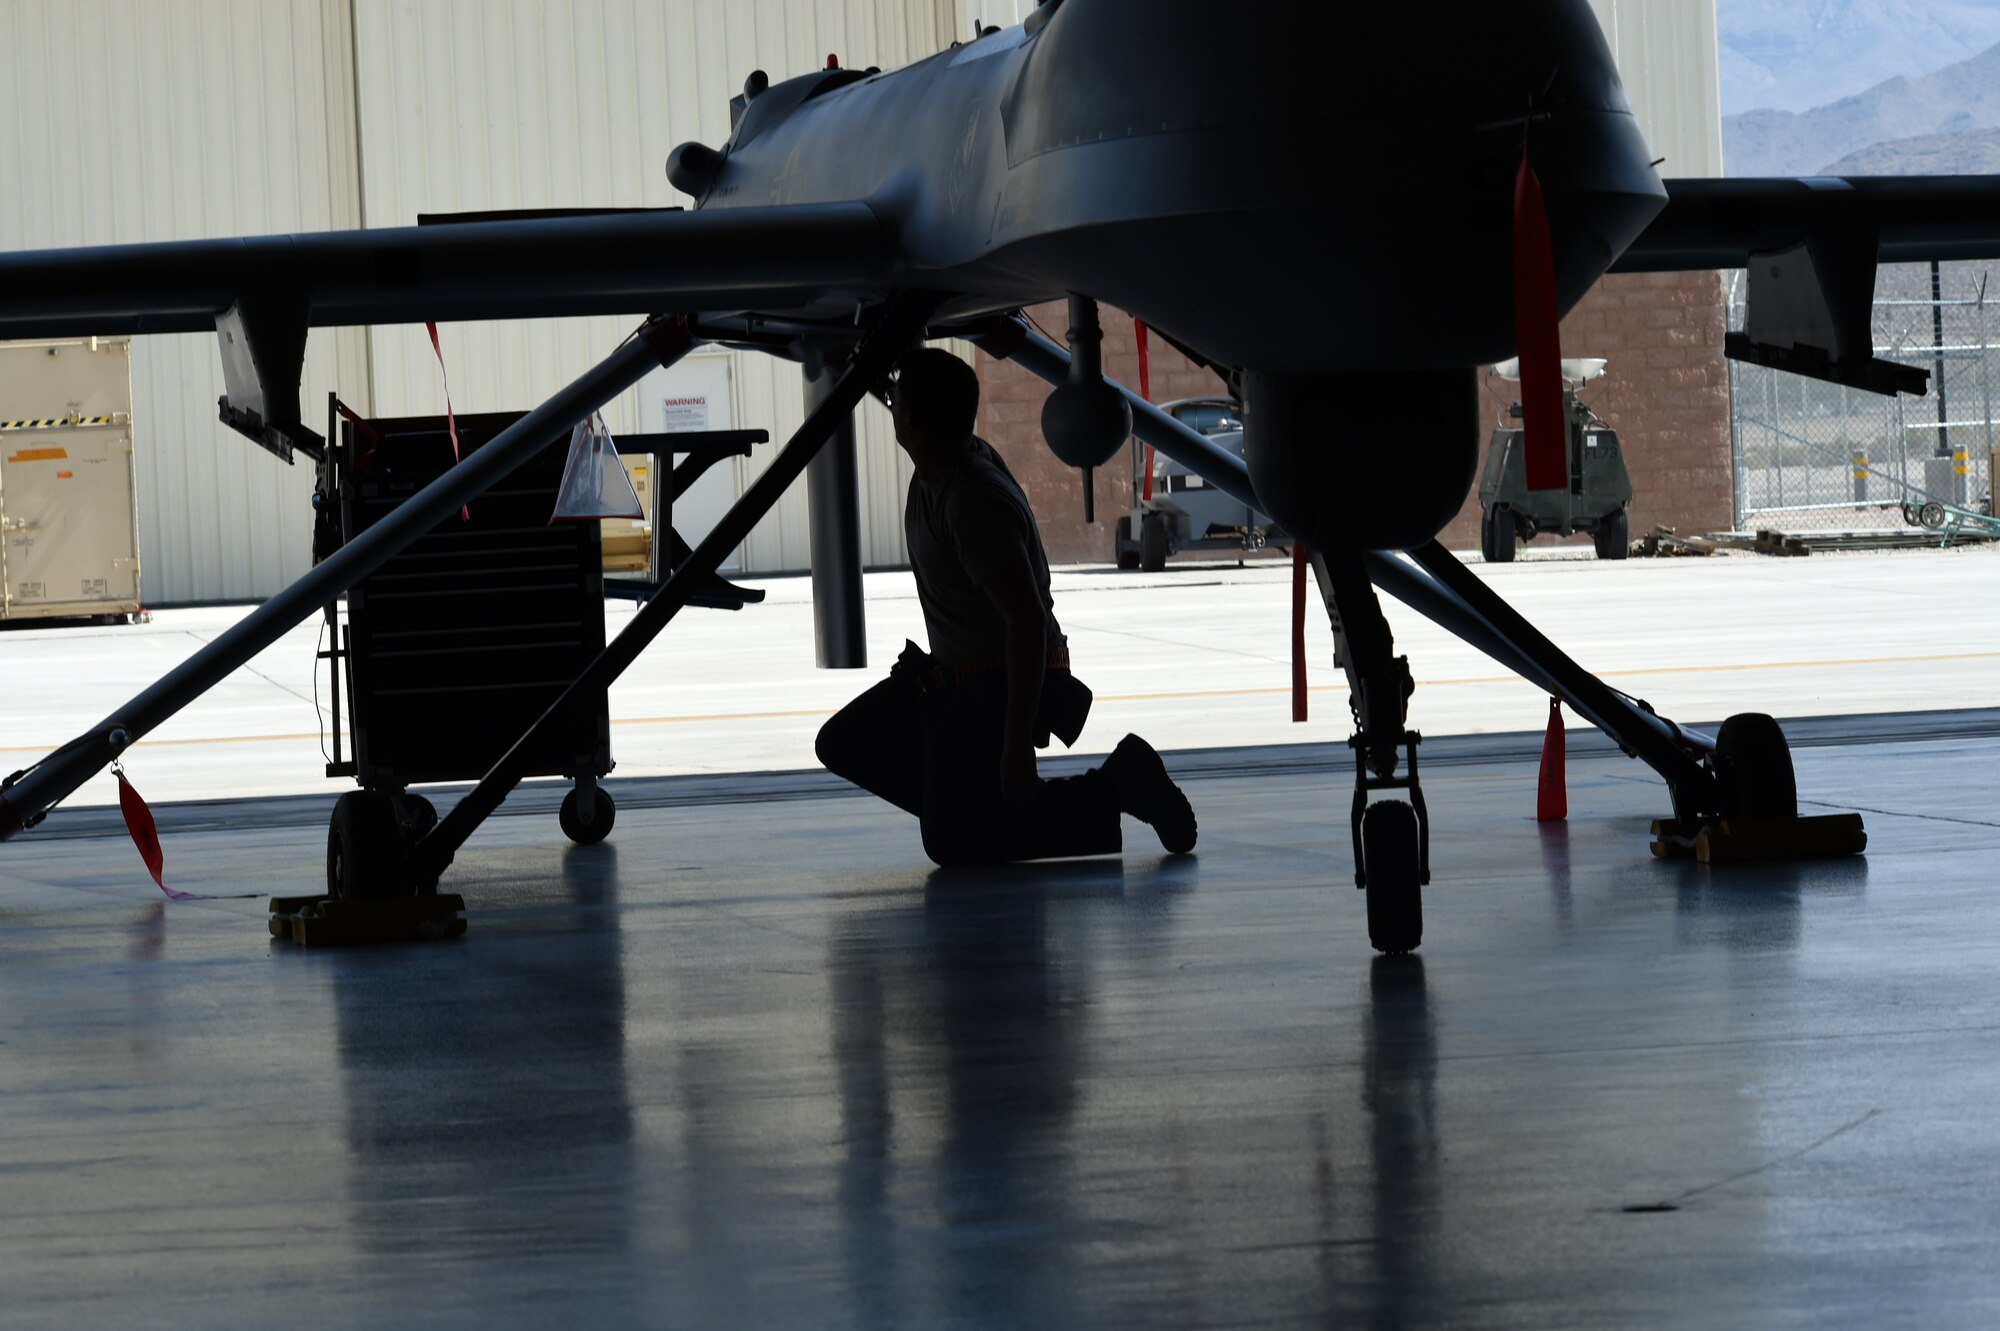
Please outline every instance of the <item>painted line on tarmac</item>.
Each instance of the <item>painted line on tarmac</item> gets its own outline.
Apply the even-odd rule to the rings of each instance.
[[[1933,655],[1835,659],[1788,662],[1737,663],[1717,665],[1645,667],[1594,672],[1602,679],[1688,674],[1704,674],[1866,666],[1937,663],[2000,659],[2000,651]],[[1260,687],[1242,689],[1131,694],[1098,694],[1097,701],[1138,701],[1280,695],[1290,694],[1288,686]],[[1443,687],[1525,682],[1516,674],[1497,676],[1416,679],[1417,687]],[[1345,684],[1310,686],[1309,693],[1345,691]]]

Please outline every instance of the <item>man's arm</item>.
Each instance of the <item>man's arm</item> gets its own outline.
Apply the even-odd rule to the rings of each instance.
[[[1047,612],[1030,564],[1024,559],[1010,561],[979,585],[1004,621],[1007,699],[1000,773],[1002,792],[1010,801],[1028,798],[1038,781],[1035,768],[1034,727],[1048,661]]]

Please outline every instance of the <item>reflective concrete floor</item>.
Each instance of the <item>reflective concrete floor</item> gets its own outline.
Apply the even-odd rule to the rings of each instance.
[[[1711,869],[1649,860],[1644,827],[1665,796],[1635,763],[1588,755],[1572,763],[1569,825],[1534,825],[1532,745],[1440,740],[1425,771],[1439,831],[1422,954],[1377,960],[1367,947],[1343,829],[1348,779],[1328,747],[1180,759],[1203,823],[1198,855],[1166,861],[1135,826],[1124,859],[948,876],[930,872],[904,815],[803,778],[774,793],[754,777],[629,787],[611,843],[569,850],[546,815],[494,819],[451,873],[473,906],[458,944],[305,953],[265,938],[260,900],[164,904],[107,822],[7,847],[0,922],[0,1324],[29,1325],[1104,1326],[1990,1326],[2000,1320],[2000,916],[1993,909],[1995,738],[1801,748],[1797,762],[1808,799],[1869,810],[1869,856],[1802,867]],[[181,887],[296,892],[319,872],[326,802],[223,805],[163,823]]]

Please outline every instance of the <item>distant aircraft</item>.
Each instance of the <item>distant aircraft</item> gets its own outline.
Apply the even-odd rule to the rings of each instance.
[[[1875,391],[1922,390],[1923,375],[1873,358],[1867,309],[1878,262],[2000,257],[2000,181],[1986,178],[1660,181],[1586,0],[1536,0],[1463,6],[1214,4],[1201,0],[1052,0],[1021,23],[892,72],[830,67],[776,83],[750,75],[725,145],[682,144],[666,168],[695,209],[469,220],[443,226],[19,253],[0,256],[0,337],[218,331],[229,388],[223,419],[280,455],[322,448],[299,413],[299,368],[309,327],[630,312],[648,319],[638,337],[102,723],[9,781],[0,795],[0,838],[18,832],[198,693],[465,503],[558,431],[702,341],[750,347],[834,367],[799,433],[573,689],[603,688],[672,617],[916,339],[964,336],[1056,383],[1042,419],[1052,449],[1077,467],[1106,463],[1133,431],[1308,544],[1354,690],[1356,863],[1377,947],[1404,952],[1419,942],[1429,831],[1406,714],[1413,683],[1375,600],[1378,584],[1566,701],[1668,781],[1682,841],[1723,819],[1796,817],[1790,753],[1768,716],[1733,717],[1712,739],[1677,726],[1578,668],[1434,541],[1468,494],[1478,450],[1476,367],[1522,355],[1532,473],[1556,455],[1553,323],[1606,272],[1749,267],[1749,317],[1730,354]],[[1098,302],[1128,311],[1225,379],[1244,404],[1245,459],[1234,458],[1102,378]],[[384,891],[429,890],[460,844],[521,777],[521,744],[434,827],[389,820],[344,850],[377,866]],[[1017,311],[1056,298],[1069,301],[1069,351],[1030,333]]]

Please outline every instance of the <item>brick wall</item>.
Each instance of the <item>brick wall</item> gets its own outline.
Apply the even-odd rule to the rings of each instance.
[[[1709,272],[1607,275],[1562,324],[1562,345],[1565,356],[1607,358],[1608,373],[1581,394],[1619,435],[1634,486],[1629,528],[1635,538],[1662,524],[1685,533],[1728,529],[1733,523],[1729,380],[1723,349],[1726,320],[1725,295],[1720,273]],[[1442,537],[1452,549],[1477,549],[1480,512],[1476,491]],[[1489,396],[1481,446],[1482,467],[1487,439],[1512,398],[1504,392],[1516,386],[1488,380],[1497,397]],[[1534,545],[1552,544],[1552,538],[1540,537]]]
[[[1727,529],[1732,523],[1729,380],[1722,352],[1726,314],[1719,273],[1607,275],[1571,314],[1561,328],[1565,355],[1607,357],[1609,371],[1584,394],[1620,437],[1635,488],[1630,527],[1635,537],[1661,524],[1687,532]],[[1058,463],[1042,439],[1039,421],[1048,386],[1022,369],[981,355],[976,358],[983,384],[980,431],[1003,455],[1029,495],[1053,563],[1109,562],[1115,520],[1131,510],[1130,467],[1123,453],[1096,474],[1096,523],[1084,524],[1080,474]],[[1149,344],[1153,401],[1223,392],[1220,378],[1188,361],[1156,337]],[[1106,373],[1129,387],[1139,385],[1133,320],[1106,309]],[[1448,547],[1477,549],[1479,509],[1476,491],[1442,536]],[[1061,341],[1066,329],[1066,309],[1055,303],[1031,311],[1043,328]],[[1508,401],[1504,384],[1492,380],[1480,451]]]

